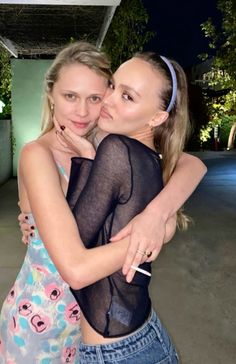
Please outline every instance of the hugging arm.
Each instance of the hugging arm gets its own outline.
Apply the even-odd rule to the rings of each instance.
[[[182,153],[174,172],[170,179],[164,188],[149,204],[142,213],[138,215],[123,229],[114,237],[111,240],[115,242],[125,237],[129,236],[130,242],[125,262],[123,266],[123,273],[127,274],[131,265],[135,263],[137,247],[139,241],[139,249],[151,251],[152,255],[148,261],[153,261],[158,255],[162,247],[163,243],[169,241],[174,234],[176,227],[176,217],[175,215],[178,210],[186,201],[196,188],[205,174],[207,170],[206,166],[202,163],[200,159],[187,153]]]
[[[52,157],[49,152],[36,143],[24,147],[20,157],[19,176],[20,181],[25,187],[32,212],[41,238],[50,256],[64,280],[72,287],[76,289],[81,288],[105,277],[113,273],[121,268],[125,257],[128,245],[128,240],[124,239],[117,244],[110,244],[92,249],[85,248],[79,234],[76,222],[68,205],[61,189],[57,168]],[[109,267],[107,263],[109,260]]]

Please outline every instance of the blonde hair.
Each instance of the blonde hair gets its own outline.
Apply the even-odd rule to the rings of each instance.
[[[52,106],[49,99],[48,95],[52,90],[55,82],[58,80],[60,71],[63,66],[71,65],[76,63],[84,65],[93,70],[99,75],[107,79],[110,79],[112,74],[110,68],[110,62],[105,54],[101,52],[93,45],[86,42],[80,41],[71,44],[60,51],[54,60],[51,66],[48,70],[45,76],[45,81],[44,94],[42,116],[42,135],[46,133],[51,130],[54,126],[53,121],[53,113]]]
[[[180,156],[184,149],[185,144],[190,131],[188,104],[188,93],[186,76],[181,66],[177,62],[170,60],[176,74],[177,82],[177,93],[175,102],[166,121],[162,124],[155,128],[154,135],[154,141],[156,149],[162,154],[163,168],[163,177],[164,185],[166,185],[174,171]],[[153,52],[144,52],[135,54],[135,57],[139,58],[149,63],[157,72],[161,74],[164,80],[162,89],[159,91],[159,95],[161,102],[161,107],[163,110],[167,110],[172,94],[172,79],[170,71],[167,65],[160,56]],[[180,229],[183,230],[187,229],[188,224],[191,219],[183,213],[181,208],[177,213],[177,224]]]

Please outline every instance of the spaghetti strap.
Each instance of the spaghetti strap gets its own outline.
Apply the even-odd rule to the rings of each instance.
[[[69,178],[67,174],[66,173],[65,169],[64,168],[57,159],[56,161],[55,159],[56,164],[61,175],[63,176],[67,183],[69,182]]]

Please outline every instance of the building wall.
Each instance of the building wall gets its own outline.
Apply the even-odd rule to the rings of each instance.
[[[0,120],[0,185],[1,185],[7,181],[12,175],[12,162],[11,141],[11,120]]]
[[[41,118],[42,99],[43,81],[45,73],[52,61],[50,60],[34,60],[12,59],[12,70],[13,74],[12,85],[12,113],[13,135],[14,135],[16,144],[13,159],[13,175],[15,176],[17,172],[17,166],[19,157],[19,153],[21,149],[26,143],[35,139],[40,134]]]

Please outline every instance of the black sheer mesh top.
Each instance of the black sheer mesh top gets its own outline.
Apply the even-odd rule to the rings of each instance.
[[[109,239],[122,228],[136,215],[141,212],[152,199],[159,193],[163,186],[160,159],[158,154],[137,140],[119,135],[108,135],[99,146],[94,161],[82,158],[72,158],[72,165],[67,197],[77,222],[81,237],[86,247],[90,248],[109,243]],[[113,274],[80,290],[71,289],[85,317],[91,326],[99,333],[105,337],[116,337],[129,334],[141,326],[147,318],[151,309],[151,303],[148,291],[150,277],[136,271],[133,282],[127,283],[121,271],[117,271]],[[139,267],[151,272],[151,263],[144,263]]]

